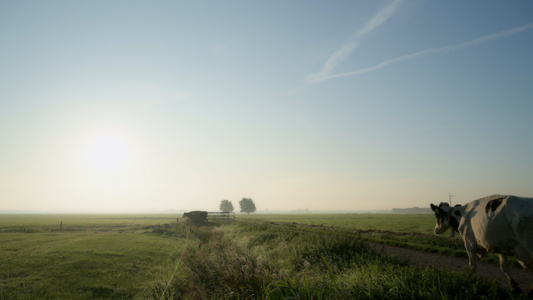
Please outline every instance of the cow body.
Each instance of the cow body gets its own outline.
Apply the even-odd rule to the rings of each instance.
[[[202,225],[207,223],[207,219],[208,213],[207,211],[192,211],[183,214],[183,218],[187,218],[190,222],[196,225]]]
[[[511,289],[518,292],[520,290],[517,283],[512,279],[509,273],[510,268],[507,259],[507,255],[513,255],[525,269],[533,269],[533,198],[528,198],[512,196],[493,195],[473,201],[463,206],[450,207],[445,202],[438,206],[430,204],[437,217],[437,224],[435,228],[435,234],[440,234],[451,228],[462,236],[469,259],[469,265],[475,269],[475,254],[481,256],[488,252],[497,253],[500,259],[500,267],[507,277],[511,286]],[[529,293],[533,293],[531,287]]]

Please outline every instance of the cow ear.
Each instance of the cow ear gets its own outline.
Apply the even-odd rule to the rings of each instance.
[[[436,214],[438,211],[438,207],[432,204],[430,204],[432,211],[434,211]]]

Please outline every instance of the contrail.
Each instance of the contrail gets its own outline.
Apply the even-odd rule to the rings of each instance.
[[[357,48],[359,39],[368,34],[386,22],[395,12],[403,0],[395,0],[390,4],[379,12],[368,21],[362,29],[355,33],[350,42],[347,43],[331,55],[325,63],[321,71],[317,73],[309,75],[306,80],[308,83],[312,83],[322,81],[330,76],[333,69],[347,57]]]
[[[431,48],[385,61],[373,66],[361,69],[344,73],[332,74],[318,78],[308,83],[314,83],[328,80],[334,78],[359,75],[371,72],[395,63],[411,60],[419,57],[438,54],[445,52],[451,52],[470,47],[491,41],[508,37],[533,28],[533,23],[532,23],[519,27],[484,36],[459,44],[448,45],[440,48]]]

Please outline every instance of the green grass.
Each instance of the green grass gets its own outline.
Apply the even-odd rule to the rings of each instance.
[[[434,214],[261,214],[245,215],[239,214],[237,220],[251,223],[258,222],[268,222],[272,225],[292,226],[296,228],[309,227],[317,227],[325,229],[332,227],[336,230],[344,230],[362,233],[360,238],[366,241],[427,252],[457,257],[468,257],[462,239],[458,233],[452,238],[449,231],[440,235],[435,235],[433,231],[436,220]],[[482,259],[496,264],[499,260],[496,254],[489,254]],[[514,257],[509,257],[510,263],[516,267],[521,267]]]
[[[24,215],[12,214],[0,215],[0,233],[5,232],[18,232],[31,231],[29,232],[59,230],[62,222],[62,230],[120,230],[122,226],[127,226],[129,231],[134,227],[139,227],[157,224],[168,223],[176,220],[176,217],[169,215],[137,215],[99,214],[67,214],[63,215],[55,214],[28,214]]]
[[[313,228],[317,230],[326,230],[330,229],[361,233],[360,238],[366,241],[429,252],[463,257],[467,256],[462,240],[459,235],[451,239],[449,232],[441,235],[434,235],[435,218],[433,214],[281,214],[275,215],[260,214],[247,216],[239,215],[238,220],[249,223],[268,222],[273,226],[291,226],[295,228]]]
[[[174,283],[175,291],[187,299],[390,299],[505,299],[513,297],[495,283],[475,276],[471,273],[455,273],[433,268],[425,268],[383,255],[361,241],[361,234],[332,228],[326,229],[315,227],[296,227],[291,224],[275,226],[269,222],[257,222],[253,224],[242,223],[215,228],[204,228],[199,230],[208,231],[210,236],[199,248],[190,248],[183,260],[182,278]]]
[[[34,216],[9,216],[0,216],[0,294],[0,298],[33,299],[37,298],[56,299],[133,298],[150,296],[162,287],[186,243],[183,233],[181,236],[174,230],[172,235],[165,234],[164,228],[168,226],[170,218],[162,219],[158,217],[144,218],[140,216],[50,216],[46,215]],[[59,230],[59,220],[63,220],[63,230]],[[166,225],[159,225],[163,221]]]
[[[251,221],[260,220],[265,221],[287,223],[293,223],[321,226],[332,226],[336,227],[363,230],[378,230],[400,232],[418,232],[428,234],[433,234],[433,229],[435,225],[435,218],[434,214],[257,214],[247,215],[237,214],[237,220]]]
[[[383,255],[367,245],[369,241],[413,247],[429,247],[430,251],[446,251],[452,253],[462,247],[461,240],[427,234],[425,227],[433,228],[434,217],[427,215],[241,215],[236,223],[224,223],[198,227],[175,222],[175,216],[161,215],[0,215],[0,299],[158,299],[162,297],[166,299],[449,299],[514,298],[496,284],[467,273],[456,274],[433,268],[423,268]]]

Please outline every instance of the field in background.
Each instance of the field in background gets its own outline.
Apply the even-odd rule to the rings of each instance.
[[[436,220],[434,214],[253,214],[249,215],[241,214],[236,214],[238,220],[246,220],[250,221],[259,220],[275,222],[292,223],[329,226],[344,228],[363,230],[378,230],[400,232],[418,232],[432,235]]]
[[[63,223],[63,229],[68,229],[73,230],[80,226],[85,228],[103,226],[112,226],[115,228],[118,226],[140,226],[160,224],[175,220],[177,216],[165,214],[4,214],[0,216],[0,232],[7,230],[17,230],[22,229],[39,230],[44,229],[51,230],[60,228],[60,224]]]

